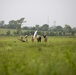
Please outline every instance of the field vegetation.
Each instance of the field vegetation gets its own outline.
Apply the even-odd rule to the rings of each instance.
[[[76,27],[72,28],[70,25],[66,24],[65,24],[63,28],[61,25],[58,25],[56,26],[54,25],[50,27],[48,24],[39,25],[37,25],[30,27],[26,26],[22,27],[22,25],[26,22],[28,21],[24,20],[26,18],[21,18],[17,20],[12,20],[7,24],[6,25],[4,21],[0,21],[0,75],[76,75]],[[42,36],[42,38],[41,42],[37,42],[37,41],[36,37],[34,42],[31,41],[31,35],[35,35],[34,34],[37,30],[37,34]],[[22,42],[19,40],[20,36],[24,36],[27,35],[28,35],[28,42]],[[46,42],[44,42],[43,34],[48,36],[48,41]],[[26,40],[25,37],[24,38],[24,40]]]
[[[0,36],[0,75],[76,75],[76,37],[74,36],[60,36],[62,37],[56,36],[48,37],[48,40],[45,44],[43,37],[42,38],[42,42],[37,42],[36,37],[35,40],[32,44],[31,40],[31,36],[28,36],[28,42],[22,42],[18,40],[19,36]]]

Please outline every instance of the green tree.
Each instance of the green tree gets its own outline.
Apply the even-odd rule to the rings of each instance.
[[[49,29],[49,25],[48,24],[44,24],[42,27],[43,32],[44,31],[47,31]]]
[[[34,35],[34,31],[30,31],[30,34],[33,35]]]
[[[56,26],[51,26],[49,29],[49,31],[56,31]]]
[[[56,35],[54,31],[50,31],[49,34],[51,36],[56,36]]]
[[[76,31],[76,27],[72,28],[72,35],[75,35]]]
[[[10,35],[10,30],[8,30],[6,34],[9,35]]]
[[[0,21],[0,28],[4,27],[4,21],[2,21],[4,20]]]
[[[49,25],[48,24],[44,24],[42,27],[43,32],[44,31],[47,31],[49,29]]]
[[[38,31],[37,34],[40,35],[41,35],[41,31]]]
[[[64,32],[69,33],[71,33],[72,29],[69,25],[66,24],[64,28]]]
[[[25,30],[29,30],[29,27],[25,26],[21,29]]]
[[[39,30],[39,25],[34,26],[36,27],[36,30]]]
[[[10,22],[9,20],[8,28],[12,29],[16,29],[16,26],[17,24],[15,20],[11,20]]]
[[[75,34],[76,32],[76,28],[75,26],[72,30]]]
[[[63,31],[63,30],[62,26],[56,26],[56,31]]]
[[[36,27],[32,27],[31,30],[36,30]]]
[[[26,22],[26,21],[23,20],[26,18],[22,18],[18,20],[17,19],[16,24],[17,34],[20,34],[21,32],[21,28],[22,24]]]

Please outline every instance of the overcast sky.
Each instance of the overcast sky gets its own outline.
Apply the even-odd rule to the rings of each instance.
[[[56,25],[60,25],[64,27],[65,24],[67,24],[71,26],[72,27],[76,27],[76,0],[0,0],[0,20],[4,20],[5,22],[6,23],[7,23],[11,20],[16,20],[21,18],[24,17],[27,22],[28,23],[26,23],[23,25],[30,26],[36,26],[34,25],[39,24],[40,26],[46,23],[46,24],[50,24],[48,25],[50,26],[54,25],[54,21],[56,21]]]

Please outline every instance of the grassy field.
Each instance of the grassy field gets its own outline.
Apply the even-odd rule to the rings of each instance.
[[[0,34],[7,34],[5,33],[9,30],[11,31],[11,34],[13,34],[13,32],[17,30],[13,29],[9,29],[0,28]]]
[[[6,35],[4,34],[7,34],[7,31],[10,31],[10,34],[13,35],[14,35],[14,32],[18,31],[15,29],[8,29],[0,28],[0,36],[2,34]],[[26,32],[28,30],[22,30],[22,32]]]
[[[32,43],[30,39],[30,35],[28,38],[28,43],[26,42],[21,42],[17,39],[20,37],[11,36],[7,37],[8,36],[1,36],[0,39],[0,75],[76,75],[76,38],[74,37],[48,37],[48,41],[45,43],[42,36],[42,42],[40,43],[37,42],[35,38],[35,42]]]

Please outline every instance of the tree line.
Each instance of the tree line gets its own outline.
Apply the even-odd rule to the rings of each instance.
[[[38,32],[38,34],[43,35],[45,34],[51,36],[53,36],[62,35],[60,36],[65,35],[75,35],[76,33],[76,27],[73,27],[73,29],[70,25],[66,24],[65,25],[63,28],[61,25],[54,26],[56,25],[49,27],[49,25],[47,24],[43,24],[42,26],[38,25],[32,26],[34,27],[29,27],[27,26],[21,27],[23,23],[27,22],[23,20],[25,20],[25,18],[20,18],[22,19],[14,20],[9,21],[8,25],[7,23],[6,25],[4,21],[0,21],[0,28],[11,29],[16,29],[16,31],[12,33],[15,35],[20,35],[18,34],[22,35],[20,34],[25,35],[33,35],[35,30],[39,31]],[[7,31],[7,35],[10,35],[10,31]],[[28,30],[24,32],[23,32],[20,30]]]

